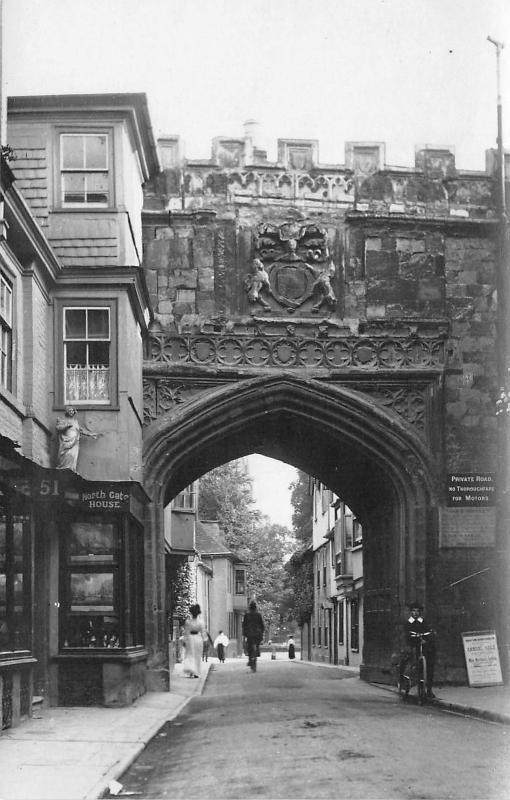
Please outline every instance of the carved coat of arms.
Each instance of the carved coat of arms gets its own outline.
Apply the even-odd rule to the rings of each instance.
[[[245,280],[245,287],[250,303],[260,305],[266,311],[278,306],[292,313],[309,302],[311,312],[318,313],[324,305],[329,309],[335,307],[336,299],[331,282],[335,272],[335,267],[329,254],[326,230],[317,225],[288,222],[279,226],[269,223],[258,224],[255,240],[255,257],[252,263],[252,270]]]

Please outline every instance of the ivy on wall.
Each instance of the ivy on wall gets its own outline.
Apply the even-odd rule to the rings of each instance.
[[[171,609],[171,614],[173,618],[178,618],[182,625],[189,614],[189,608],[194,602],[195,589],[191,564],[186,561],[180,561],[175,567],[174,574],[171,581],[172,588]]]
[[[292,597],[292,604],[293,616],[297,621],[299,626],[301,626],[310,619],[313,611],[313,573],[312,556],[311,549],[294,553],[287,563],[286,568],[290,578]]]

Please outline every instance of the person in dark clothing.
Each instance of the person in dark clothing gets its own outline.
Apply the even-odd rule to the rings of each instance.
[[[292,636],[290,636],[288,642],[288,656],[290,660],[296,659],[295,658],[295,645],[294,640]]]
[[[431,634],[423,641],[423,652],[427,661],[427,697],[434,698],[435,696],[432,689],[433,684],[435,661],[435,647],[434,634],[432,628],[428,623],[423,616],[423,606],[418,602],[413,602],[410,606],[411,613],[405,624],[406,641],[407,647],[402,656],[400,663],[400,681],[406,673],[409,664],[419,656],[419,646],[416,639],[412,634]]]
[[[243,619],[242,628],[243,637],[245,642],[245,649],[248,655],[248,664],[254,672],[256,669],[256,659],[259,654],[259,648],[262,641],[265,628],[261,614],[258,612],[256,602],[252,600],[249,605],[249,609],[245,614]]]

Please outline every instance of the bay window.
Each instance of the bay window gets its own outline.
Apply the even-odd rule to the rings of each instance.
[[[176,496],[173,501],[173,510],[186,511],[192,511],[196,510],[196,484],[194,483],[187,487]]]
[[[109,159],[109,138],[107,133],[62,133],[60,138],[61,199],[63,207],[108,207],[111,203],[111,195]]]
[[[62,403],[74,405],[95,404],[104,405],[114,403],[112,360],[114,356],[113,346],[112,307],[108,304],[94,306],[76,305],[62,307],[63,389]]]
[[[0,272],[0,385],[11,392],[12,386],[12,309],[13,305],[12,300],[12,286]]]

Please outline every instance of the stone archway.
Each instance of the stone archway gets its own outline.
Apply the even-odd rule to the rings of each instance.
[[[157,664],[158,643],[164,641],[164,593],[162,584],[163,508],[182,488],[213,468],[232,459],[255,452],[281,459],[317,477],[345,500],[362,520],[368,535],[365,549],[365,642],[362,677],[383,679],[389,668],[391,652],[397,647],[403,604],[415,593],[427,597],[427,538],[435,536],[437,522],[433,510],[437,504],[437,468],[425,444],[413,427],[366,395],[346,387],[338,387],[315,380],[282,373],[262,376],[217,388],[159,416],[144,431],[145,486],[152,499],[150,524],[152,549],[146,565],[153,578],[154,603],[149,622],[152,657]]]

